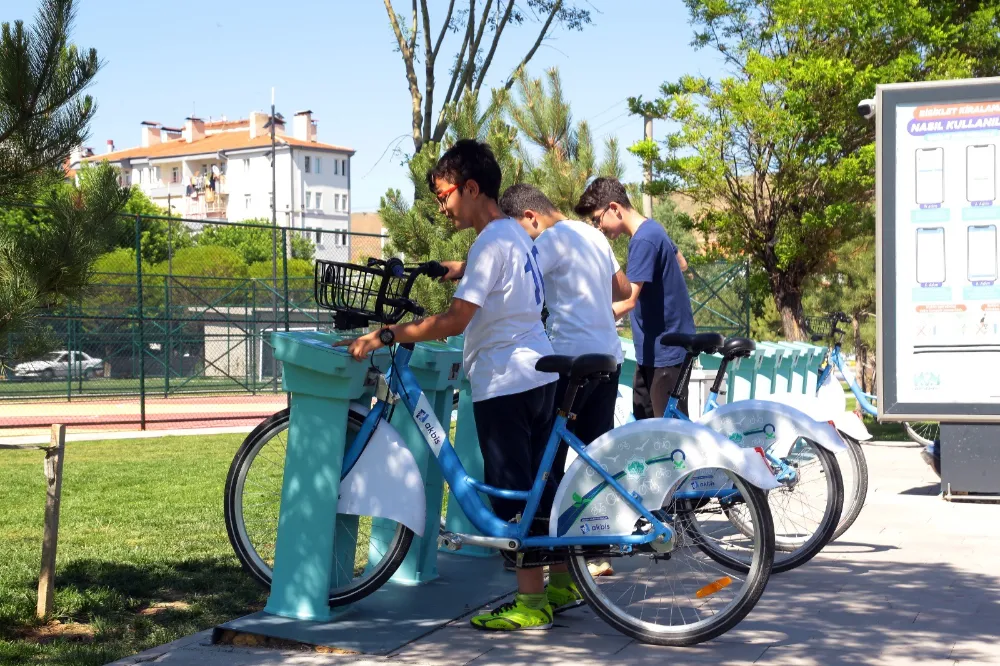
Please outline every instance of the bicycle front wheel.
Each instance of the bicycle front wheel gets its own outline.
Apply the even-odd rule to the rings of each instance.
[[[224,510],[227,532],[235,553],[244,569],[260,584],[269,588],[271,584],[289,423],[289,410],[285,409],[265,420],[245,439],[232,462],[225,487]],[[409,528],[388,519],[338,514],[335,529],[335,541],[338,551],[349,555],[337,559],[336,582],[330,587],[330,606],[345,605],[359,600],[375,591],[389,579],[402,562],[412,541],[413,533]],[[351,441],[363,422],[364,415],[353,410],[349,414],[347,440]],[[353,547],[353,563],[349,554]]]
[[[831,540],[836,540],[846,532],[854,523],[860,514],[865,502],[868,489],[868,468],[866,458],[860,442],[841,432],[841,437],[847,446],[847,451],[837,456],[844,479],[845,500],[841,518]]]
[[[774,531],[764,493],[733,473],[726,472],[746,507],[746,516],[752,527],[749,537],[739,533],[724,516],[720,508],[721,497],[700,499],[696,502],[675,500],[656,516],[670,524],[674,531],[673,549],[665,554],[649,548],[611,549],[603,553],[577,551],[569,557],[569,567],[584,598],[599,616],[619,631],[637,640],[656,645],[689,646],[715,638],[735,626],[750,612],[761,596],[768,580],[774,555]],[[705,539],[714,540],[718,549],[731,548],[740,551],[748,564],[745,572],[719,566],[698,544]],[[614,576],[593,576],[587,567],[588,558],[598,556],[614,560]]]
[[[924,446],[930,446],[940,439],[940,424],[935,422],[903,422],[904,429],[909,438],[915,442]]]

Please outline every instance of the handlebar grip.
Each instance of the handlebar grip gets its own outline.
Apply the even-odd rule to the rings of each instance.
[[[428,261],[421,265],[421,272],[428,277],[434,279],[444,277],[448,272],[447,268],[436,261]]]
[[[391,258],[386,263],[386,273],[395,277],[400,278],[404,277],[405,271],[403,262],[397,258]]]
[[[846,332],[838,328],[834,328],[833,331],[834,334],[845,335],[846,335]]]

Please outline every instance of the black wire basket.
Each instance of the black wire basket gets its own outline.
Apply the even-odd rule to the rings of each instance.
[[[408,311],[408,296],[414,277],[407,272],[397,276],[388,268],[376,266],[365,266],[333,261],[317,260],[315,268],[315,298],[318,306],[335,312],[335,328],[362,328],[372,321],[387,325],[397,323]]]

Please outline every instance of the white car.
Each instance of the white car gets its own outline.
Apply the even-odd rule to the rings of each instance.
[[[47,354],[44,358],[19,364],[13,368],[13,375],[15,379],[33,379],[50,380],[58,378],[65,378],[70,375],[87,379],[103,375],[103,359],[91,357],[85,353],[77,351],[57,351]]]

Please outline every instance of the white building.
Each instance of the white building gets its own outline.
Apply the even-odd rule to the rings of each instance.
[[[121,167],[124,183],[139,188],[158,205],[186,218],[240,221],[262,218],[270,223],[272,190],[271,143],[268,113],[252,112],[246,120],[206,122],[198,118],[187,118],[183,128],[173,128],[147,121],[141,123],[141,146],[117,151],[109,139],[106,155],[92,154],[86,149],[75,151],[68,165],[70,170],[77,170],[82,162],[104,160]],[[349,228],[351,199],[350,186],[352,149],[318,142],[316,138],[317,124],[310,111],[301,111],[293,116],[291,133],[286,132],[284,118],[277,116],[275,173],[278,225],[307,231],[346,232]],[[321,246],[347,244],[346,234],[317,234],[314,239]]]

